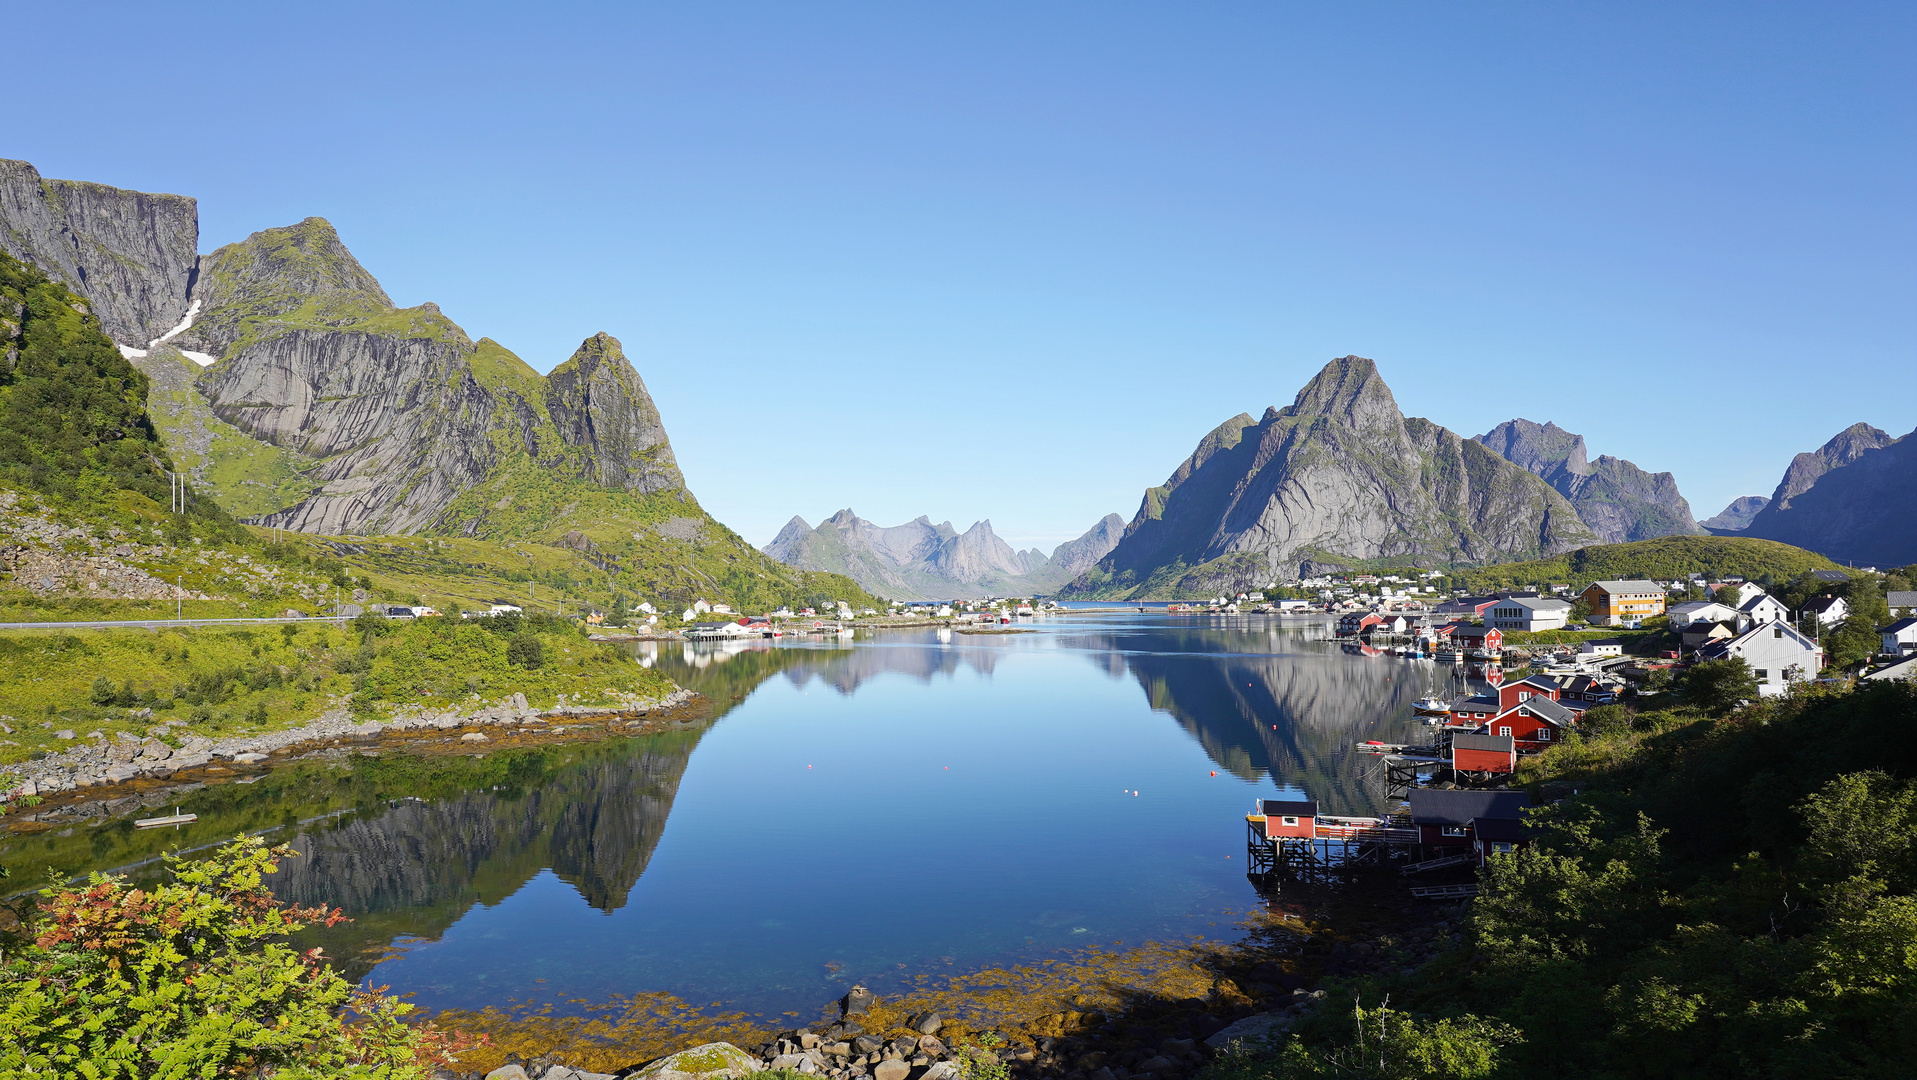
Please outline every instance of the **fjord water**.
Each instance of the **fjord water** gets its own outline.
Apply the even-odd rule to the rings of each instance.
[[[433,764],[386,759],[279,770],[249,789],[230,784],[186,796],[203,821],[172,842],[208,844],[243,828],[271,828],[300,852],[272,883],[283,899],[338,904],[356,918],[323,940],[352,973],[409,993],[426,1008],[587,999],[654,990],[766,1013],[813,1010],[857,980],[882,991],[922,972],[957,972],[1073,947],[1224,934],[1257,898],[1244,876],[1244,814],[1257,796],[1305,790],[1335,814],[1384,809],[1376,761],[1348,750],[1354,740],[1410,736],[1412,700],[1443,682],[1432,664],[1350,654],[1326,639],[1323,624],[1134,614],[1081,614],[1029,622],[1036,633],[985,637],[936,630],[884,631],[847,641],[638,646],[638,658],[713,699],[715,720],[663,735]],[[122,826],[96,827],[86,859],[101,868],[134,862],[143,838]],[[32,837],[0,847],[0,859],[18,866],[37,842]]]

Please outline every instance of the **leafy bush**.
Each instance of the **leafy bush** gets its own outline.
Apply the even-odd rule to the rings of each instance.
[[[1311,1030],[1276,1047],[1236,1040],[1200,1074],[1199,1080],[1448,1080],[1482,1080],[1498,1075],[1502,1048],[1522,1041],[1522,1035],[1510,1025],[1470,1015],[1432,1019],[1389,1008],[1389,997],[1375,1009],[1366,1009],[1356,997],[1349,1012],[1336,1017],[1320,1015]]]
[[[531,670],[540,668],[544,662],[544,648],[537,635],[528,632],[514,635],[507,644],[506,655],[509,662],[517,666]]]
[[[333,972],[317,949],[297,953],[282,938],[314,921],[332,927],[344,918],[335,910],[286,906],[273,899],[263,880],[291,850],[241,836],[201,863],[168,855],[174,882],[148,891],[129,887],[123,878],[95,874],[85,886],[44,891],[31,944],[8,956],[0,975],[0,1075],[171,1078],[252,1075],[266,1070],[281,1078],[354,1077],[414,1080],[452,1062],[469,1041],[427,1025],[409,1026],[401,1021],[414,1008],[376,991],[360,991]],[[347,1023],[342,1012],[358,1014],[358,1023]]]

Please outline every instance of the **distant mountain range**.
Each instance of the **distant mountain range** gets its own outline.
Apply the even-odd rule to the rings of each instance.
[[[1917,431],[1899,438],[1860,422],[1837,434],[1817,451],[1797,454],[1770,499],[1746,495],[1706,524],[1716,531],[1779,541],[1810,549],[1844,563],[1890,567],[1917,561],[1917,453]],[[1720,517],[1735,523],[1739,506],[1756,506],[1740,529],[1718,523]]]
[[[702,596],[768,604],[837,591],[852,599],[857,587],[841,578],[818,582],[763,555],[706,513],[685,485],[657,407],[616,338],[597,332],[546,376],[491,339],[473,340],[432,303],[400,309],[321,217],[259,232],[201,257],[195,200],[43,178],[26,162],[0,161],[0,251],[32,265],[79,296],[103,330],[149,379],[147,411],[192,489],[251,522],[320,535],[421,534],[564,545],[643,595],[669,599]]]
[[[1584,438],[1549,423],[1543,425],[1515,418],[1474,439],[1507,459],[1541,477],[1568,500],[1584,522],[1607,544],[1702,532],[1670,472],[1648,473],[1629,461],[1605,455],[1589,462]]]
[[[813,527],[796,515],[762,551],[789,566],[847,575],[875,594],[902,600],[955,599],[985,596],[1049,595],[1095,563],[1118,543],[1125,523],[1115,514],[1108,515],[1080,537],[1060,545],[1048,556],[1036,548],[1018,552],[996,535],[987,519],[959,534],[949,521],[934,525],[926,515],[900,526],[882,527],[859,517],[848,507]]]
[[[1269,408],[1259,421],[1240,413],[1208,434],[1162,486],[1148,489],[1119,546],[1064,590],[1070,596],[1151,599],[1234,592],[1328,568],[1344,568],[1382,561],[1435,565],[1527,559],[1554,554],[1599,541],[1565,497],[1534,473],[1512,463],[1483,445],[1422,418],[1405,418],[1371,360],[1349,355],[1328,363],[1286,409]]]

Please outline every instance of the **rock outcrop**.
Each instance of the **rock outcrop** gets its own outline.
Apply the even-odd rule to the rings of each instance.
[[[1837,561],[1856,565],[1899,566],[1917,562],[1917,499],[1911,498],[1917,479],[1917,431],[1898,439],[1860,422],[1840,433],[1816,452],[1797,455],[1768,505],[1755,514],[1741,535],[1779,541],[1812,550]]]
[[[1321,567],[1345,566],[1364,560],[1392,559],[1431,565],[1476,563],[1551,555],[1597,541],[1568,502],[1543,480],[1476,443],[1422,418],[1405,418],[1371,360],[1350,355],[1330,362],[1284,410],[1268,408],[1260,421],[1242,413],[1210,432],[1163,486],[1149,489],[1118,547],[1068,587],[1068,595],[1140,599],[1215,594],[1259,587]]]
[[[1622,543],[1670,535],[1703,533],[1670,472],[1649,473],[1631,462],[1606,455],[1590,462],[1583,437],[1548,423],[1543,425],[1515,418],[1474,439],[1512,462],[1541,477],[1570,502],[1581,518],[1605,543]]]
[[[1058,546],[1049,557],[1036,548],[1018,552],[996,535],[989,520],[982,520],[961,534],[948,522],[934,524],[925,515],[899,526],[882,527],[859,517],[848,507],[813,528],[796,515],[762,551],[779,561],[799,568],[845,574],[876,594],[900,600],[953,599],[992,595],[1048,595],[1113,548],[1122,529],[1122,520],[1111,514],[1078,538]]]
[[[572,357],[547,375],[546,403],[556,429],[569,447],[590,448],[582,466],[586,477],[601,485],[645,493],[683,488],[683,478],[677,467],[661,418],[641,379],[614,338],[602,332],[586,340]]]
[[[1763,496],[1742,496],[1734,500],[1720,513],[1700,523],[1706,530],[1721,534],[1740,532],[1747,529],[1755,515],[1769,504],[1770,499]]]
[[[43,178],[30,163],[0,159],[0,249],[38,267],[85,299],[105,332],[121,346],[138,350],[174,329],[186,315],[197,266],[197,209],[195,199],[177,195],[136,192],[94,183]]]

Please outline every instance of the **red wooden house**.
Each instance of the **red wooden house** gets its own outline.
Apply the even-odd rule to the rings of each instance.
[[[1548,676],[1536,675],[1514,683],[1500,685],[1497,689],[1499,712],[1507,711],[1532,698],[1544,697],[1554,701],[1558,699],[1560,690],[1556,680]]]
[[[1514,737],[1518,752],[1536,752],[1563,740],[1563,735],[1575,721],[1575,714],[1551,698],[1539,695],[1533,696],[1496,716],[1484,721],[1479,729],[1480,733]]]
[[[1341,616],[1337,628],[1337,634],[1344,636],[1355,636],[1363,634],[1370,628],[1384,622],[1383,617],[1376,612],[1352,612]]]
[[[1514,772],[1517,754],[1514,737],[1466,732],[1460,732],[1452,737],[1452,767],[1456,772],[1486,774],[1508,774]]]
[[[1263,830],[1266,839],[1311,839],[1316,837],[1316,800],[1260,800],[1257,815],[1264,817]]]
[[[1420,843],[1429,848],[1471,848],[1476,840],[1475,824],[1485,820],[1520,821],[1522,810],[1531,804],[1529,794],[1523,791],[1511,792],[1412,788],[1407,796],[1412,819],[1420,834]]]
[[[1479,625],[1464,625],[1455,630],[1453,634],[1453,641],[1475,653],[1480,653],[1488,656],[1500,654],[1502,649],[1502,631],[1496,628]]]

